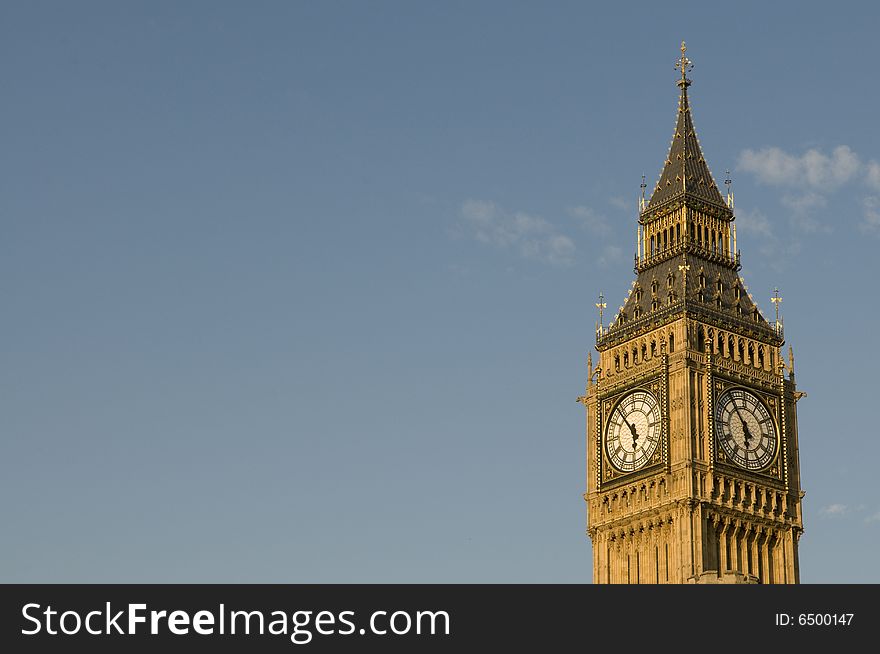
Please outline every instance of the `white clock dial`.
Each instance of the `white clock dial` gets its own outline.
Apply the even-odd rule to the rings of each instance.
[[[640,469],[650,461],[660,441],[661,433],[661,413],[658,401],[649,391],[637,390],[626,395],[617,405],[611,414],[606,431],[606,452],[613,466],[624,473]]]
[[[774,421],[767,409],[757,396],[743,389],[736,388],[724,392],[718,399],[716,404],[715,419],[717,439],[728,458],[741,467],[751,470],[760,470],[768,466],[776,454],[777,444],[777,436]]]

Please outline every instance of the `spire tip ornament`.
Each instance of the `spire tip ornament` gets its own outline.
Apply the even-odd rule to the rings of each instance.
[[[687,48],[685,41],[682,41],[680,51],[681,49],[681,57],[674,67],[681,70],[681,79],[676,83],[685,90],[691,83],[691,79],[690,81],[685,74],[693,69],[693,62],[686,57]]]

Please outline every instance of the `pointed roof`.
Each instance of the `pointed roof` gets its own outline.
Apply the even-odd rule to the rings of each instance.
[[[740,269],[739,253],[728,253],[725,246],[720,252],[696,241],[686,228],[682,239],[650,256],[638,254],[635,261],[636,278],[629,293],[607,327],[601,326],[602,311],[606,306],[603,295],[599,298],[600,325],[597,331],[597,348],[602,351],[646,334],[683,316],[694,318],[717,329],[746,335],[764,344],[779,346],[785,343],[780,321],[770,322],[765,318],[750,295],[744,280],[738,273]],[[684,55],[685,46],[682,42],[682,56],[677,66],[682,68],[679,84],[681,93],[675,132],[665,164],[647,207],[640,212],[640,224],[660,217],[664,212],[652,210],[669,202],[677,208],[677,201],[693,200],[713,205],[710,209],[690,204],[697,214],[709,214],[733,222],[733,211],[724,200],[703,157],[693,124],[686,90],[691,83],[685,74],[691,64]]]
[[[691,82],[685,75],[692,67],[691,63],[684,55],[686,48],[683,41],[682,46],[682,57],[676,66],[681,68],[681,78],[677,83],[681,89],[675,130],[669,152],[659,179],[647,206],[648,211],[678,196],[686,195],[726,207],[726,205],[703,156],[693,122],[688,96],[687,89]]]
[[[684,313],[718,327],[751,334],[764,342],[782,344],[783,336],[776,326],[765,318],[749,293],[743,278],[732,267],[696,257],[676,256],[639,273],[621,307],[597,339],[601,350],[607,345],[614,345],[656,328],[667,319],[673,319]],[[682,265],[690,265],[686,276]],[[705,286],[701,286],[700,276],[705,280]],[[655,281],[657,292],[653,291]]]

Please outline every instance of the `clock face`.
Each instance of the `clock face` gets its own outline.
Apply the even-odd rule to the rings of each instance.
[[[716,428],[719,443],[729,458],[738,465],[749,470],[759,470],[767,466],[772,460],[776,452],[777,442],[776,429],[771,415],[757,396],[743,389],[732,389],[723,393],[717,401],[715,414]]]
[[[637,390],[626,395],[617,405],[610,417],[606,432],[606,452],[613,466],[624,473],[640,469],[648,463],[658,446],[661,435],[661,413],[658,401],[649,391]]]

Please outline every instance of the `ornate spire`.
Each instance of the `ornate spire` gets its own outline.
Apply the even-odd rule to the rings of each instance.
[[[676,125],[670,149],[658,182],[645,209],[650,210],[678,196],[687,195],[725,207],[725,202],[704,159],[693,123],[687,90],[691,83],[685,74],[693,68],[693,63],[685,56],[686,48],[684,40],[681,46],[681,56],[675,67],[681,71],[681,77],[676,83],[681,88]]]

